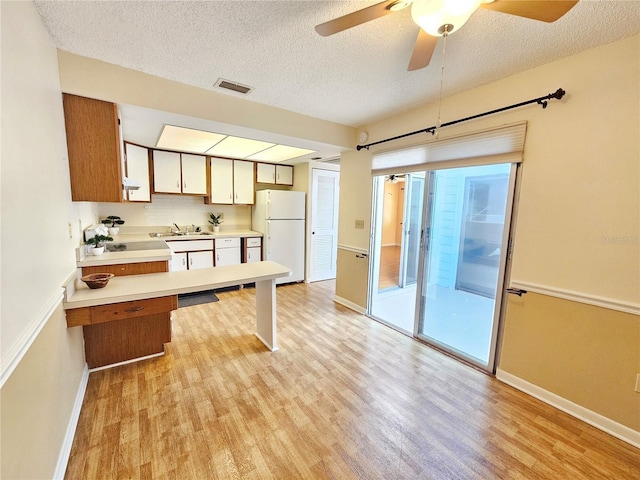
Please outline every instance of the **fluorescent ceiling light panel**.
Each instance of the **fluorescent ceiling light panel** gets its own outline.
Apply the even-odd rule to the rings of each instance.
[[[209,155],[239,158],[244,158],[257,153],[275,145],[275,144],[266,142],[243,138],[228,136],[206,152]]]
[[[199,130],[174,126],[170,125],[165,125],[156,145],[156,148],[196,153],[204,153],[220,141],[225,138],[225,135]]]
[[[273,162],[280,162],[301,156],[315,151],[311,150],[294,147],[283,145],[276,145],[263,151],[250,156],[248,158],[253,160]]]

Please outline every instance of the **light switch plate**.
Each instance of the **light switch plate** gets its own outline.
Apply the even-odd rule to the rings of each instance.
[[[358,229],[364,229],[364,220],[355,220],[355,228]]]

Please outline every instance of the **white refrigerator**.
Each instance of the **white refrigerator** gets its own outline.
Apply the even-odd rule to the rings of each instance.
[[[262,259],[272,261],[288,267],[292,270],[292,276],[275,279],[277,284],[304,281],[305,257],[305,192],[277,190],[263,190],[256,192],[256,200],[252,210],[252,229],[263,234],[263,254]]]

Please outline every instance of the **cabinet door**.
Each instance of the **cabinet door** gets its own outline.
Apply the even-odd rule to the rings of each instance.
[[[210,203],[215,204],[233,204],[233,161],[231,160],[212,157],[211,160],[211,190]]]
[[[171,258],[170,267],[170,271],[184,271],[188,269],[187,264],[187,252],[182,252],[180,253],[173,253]]]
[[[266,163],[256,163],[257,173],[257,183],[268,183],[275,184],[275,165]]]
[[[73,201],[112,202],[121,202],[123,198],[122,193],[122,181],[120,139],[116,105],[112,103],[64,93],[63,101],[65,125],[70,173],[71,197]]]
[[[182,164],[182,193],[188,194],[205,195],[207,194],[206,164],[206,157],[201,155],[185,154],[181,154]]]
[[[250,247],[246,249],[246,263],[250,263],[257,262],[261,261],[261,247]]]
[[[148,149],[140,146],[125,143],[126,167],[126,177],[141,183],[141,187],[137,190],[128,190],[128,200],[134,202],[148,202],[151,200],[150,189]]]
[[[234,195],[234,204],[254,204],[254,162],[237,160],[233,160],[234,171],[233,175]]]
[[[210,268],[214,266],[213,257],[213,251],[200,251],[196,252],[188,252],[188,266],[189,270],[192,270],[206,268]]]
[[[240,256],[240,247],[236,247],[234,248],[226,248],[216,249],[215,254],[215,266],[236,265],[241,263]]]
[[[181,177],[180,154],[178,153],[153,150],[154,182],[154,191],[160,193],[181,193]]]
[[[275,184],[289,185],[293,185],[293,166],[285,165],[276,165],[275,168],[276,180]]]

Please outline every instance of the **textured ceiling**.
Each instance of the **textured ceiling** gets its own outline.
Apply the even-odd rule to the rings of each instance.
[[[354,127],[409,109],[419,103],[436,99],[439,94],[442,38],[428,68],[412,72],[406,70],[418,29],[411,19],[409,9],[375,20],[329,37],[322,37],[314,31],[315,25],[376,3],[371,1],[309,1],[36,1],[36,5],[57,47],[64,50],[184,83],[225,93],[212,85],[220,77],[255,88],[245,99]],[[444,96],[464,91],[575,53],[640,32],[640,1],[607,1],[583,0],[556,23],[549,24],[484,10],[477,11],[463,28],[447,38]]]

